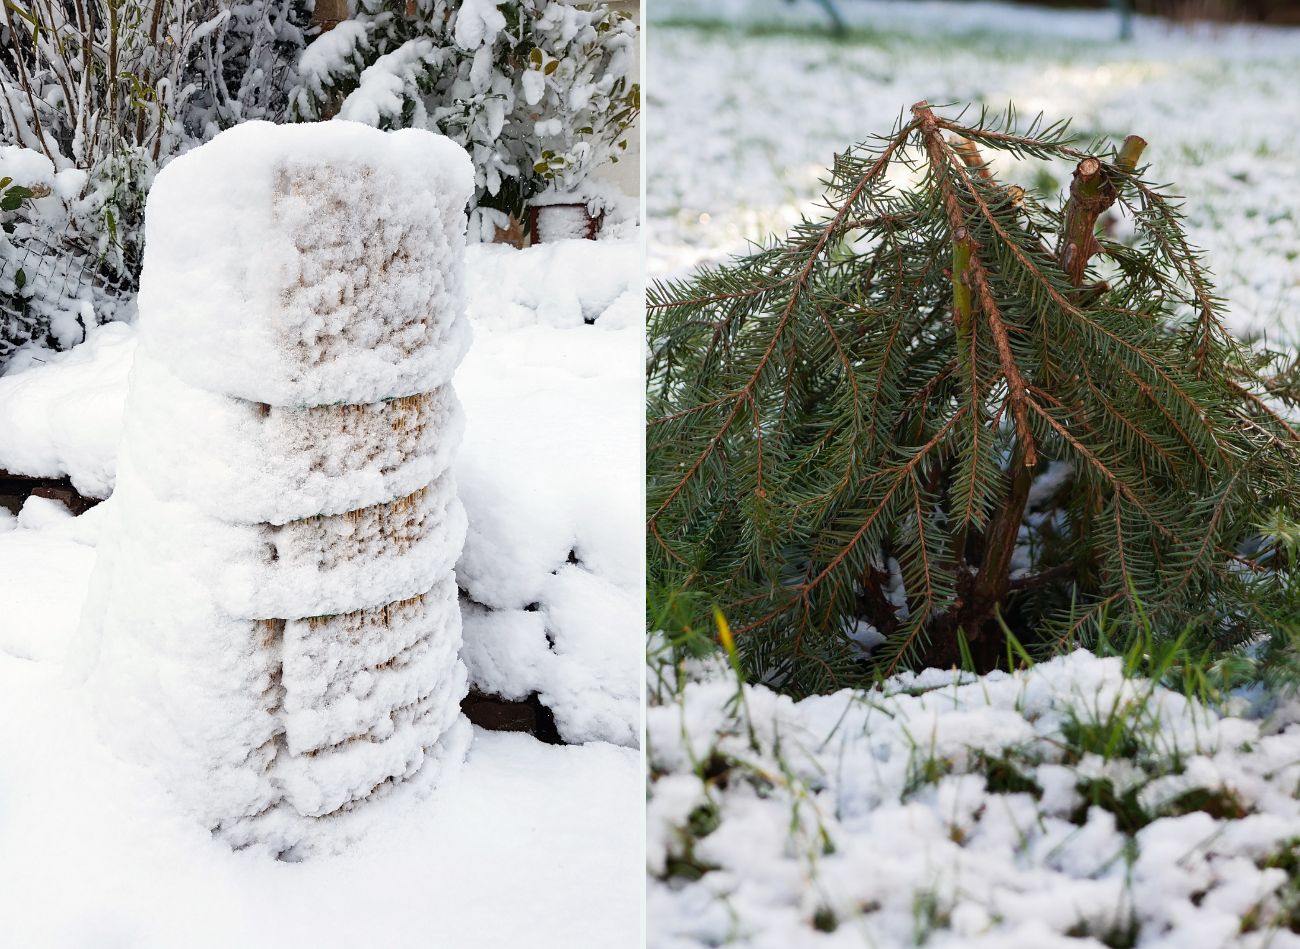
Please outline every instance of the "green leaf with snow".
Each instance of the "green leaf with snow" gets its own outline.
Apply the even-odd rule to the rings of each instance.
[[[0,211],[10,212],[18,209],[22,203],[33,195],[33,190],[24,186],[14,185],[6,190],[0,198]]]

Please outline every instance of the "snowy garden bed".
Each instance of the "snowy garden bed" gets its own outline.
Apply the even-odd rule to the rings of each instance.
[[[1300,139],[1300,100],[1291,92],[1300,30],[1217,26],[1189,28],[1139,16],[1133,43],[1116,42],[1118,19],[1112,11],[1063,11],[988,2],[849,0],[838,4],[852,28],[843,42],[829,38],[824,12],[813,1],[744,0],[704,5],[686,0],[665,0],[650,7],[653,34],[647,60],[649,106],[659,118],[648,129],[647,223],[650,277],[679,275],[698,262],[720,260],[789,227],[822,193],[819,181],[835,153],[873,133],[892,128],[902,108],[916,101],[983,104],[996,112],[1011,104],[1026,121],[1042,111],[1049,122],[1069,118],[1074,132],[1086,139],[1098,134],[1116,142],[1131,132],[1146,138],[1153,180],[1175,182],[1188,197],[1189,236],[1205,253],[1229,306],[1232,328],[1291,338],[1299,332],[1291,316],[1300,304],[1300,218],[1289,182]],[[1030,161],[994,169],[1001,179],[1055,191],[1069,182],[1046,173],[1045,163]]]

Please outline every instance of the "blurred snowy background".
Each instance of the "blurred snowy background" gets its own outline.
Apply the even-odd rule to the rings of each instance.
[[[1118,42],[1118,15],[1109,11],[1060,11],[1025,5],[919,0],[838,0],[850,32],[834,40],[825,13],[813,0],[739,0],[718,4],[655,0],[647,56],[648,121],[647,214],[650,277],[674,274],[782,232],[820,196],[820,178],[838,150],[891,129],[902,112],[919,99],[1001,110],[1012,104],[1026,120],[1041,112],[1051,121],[1069,117],[1078,136],[1118,141],[1131,132],[1147,138],[1150,176],[1186,194],[1191,238],[1205,250],[1236,329],[1293,335],[1300,306],[1300,211],[1294,168],[1300,149],[1300,98],[1293,89],[1300,70],[1300,31],[1136,17],[1134,41]],[[1011,181],[1052,193],[1068,184],[1069,170],[1027,162],[996,171]]]

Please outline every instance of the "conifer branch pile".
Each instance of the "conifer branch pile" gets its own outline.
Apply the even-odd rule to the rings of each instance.
[[[1146,143],[1132,135],[1117,149],[1075,147],[1064,123],[1017,129],[1016,115],[945,118],[921,101],[891,135],[837,156],[826,190],[824,215],[805,220],[785,238],[725,266],[653,287],[650,294],[649,559],[652,586],[696,592],[725,611],[749,670],[795,692],[820,691],[905,667],[954,664],[965,655],[986,669],[1006,655],[1006,631],[1040,653],[1090,641],[1100,625],[1150,624],[1156,636],[1188,636],[1213,651],[1228,651],[1263,637],[1284,648],[1294,629],[1296,579],[1282,539],[1263,525],[1290,524],[1296,506],[1300,437],[1285,415],[1296,403],[1295,373],[1278,354],[1252,350],[1229,335],[1203,262],[1184,236],[1178,202],[1137,168]],[[1074,163],[1070,196],[1058,209],[993,174],[996,155]],[[1132,220],[1131,241],[1110,240],[1097,225],[1113,209]],[[873,631],[885,640],[867,655],[860,641]]]

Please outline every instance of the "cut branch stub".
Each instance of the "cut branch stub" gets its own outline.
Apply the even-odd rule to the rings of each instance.
[[[1093,157],[1084,157],[1077,165],[1074,174],[1057,256],[1074,287],[1082,286],[1089,259],[1102,249],[1095,238],[1096,223],[1099,217],[1114,204],[1119,193],[1108,176],[1102,162]],[[1117,156],[1115,168],[1124,173],[1133,173],[1147,142],[1139,136],[1130,135],[1125,140]]]
[[[1101,162],[1090,157],[1079,162],[1074,173],[1064,227],[1057,255],[1073,286],[1081,286],[1088,261],[1100,248],[1095,238],[1096,218],[1114,203],[1115,193],[1103,175]]]
[[[1147,144],[1146,140],[1136,135],[1129,135],[1125,139],[1120,149],[1115,163],[1117,168],[1127,173],[1132,173],[1137,169],[1137,164]]]

